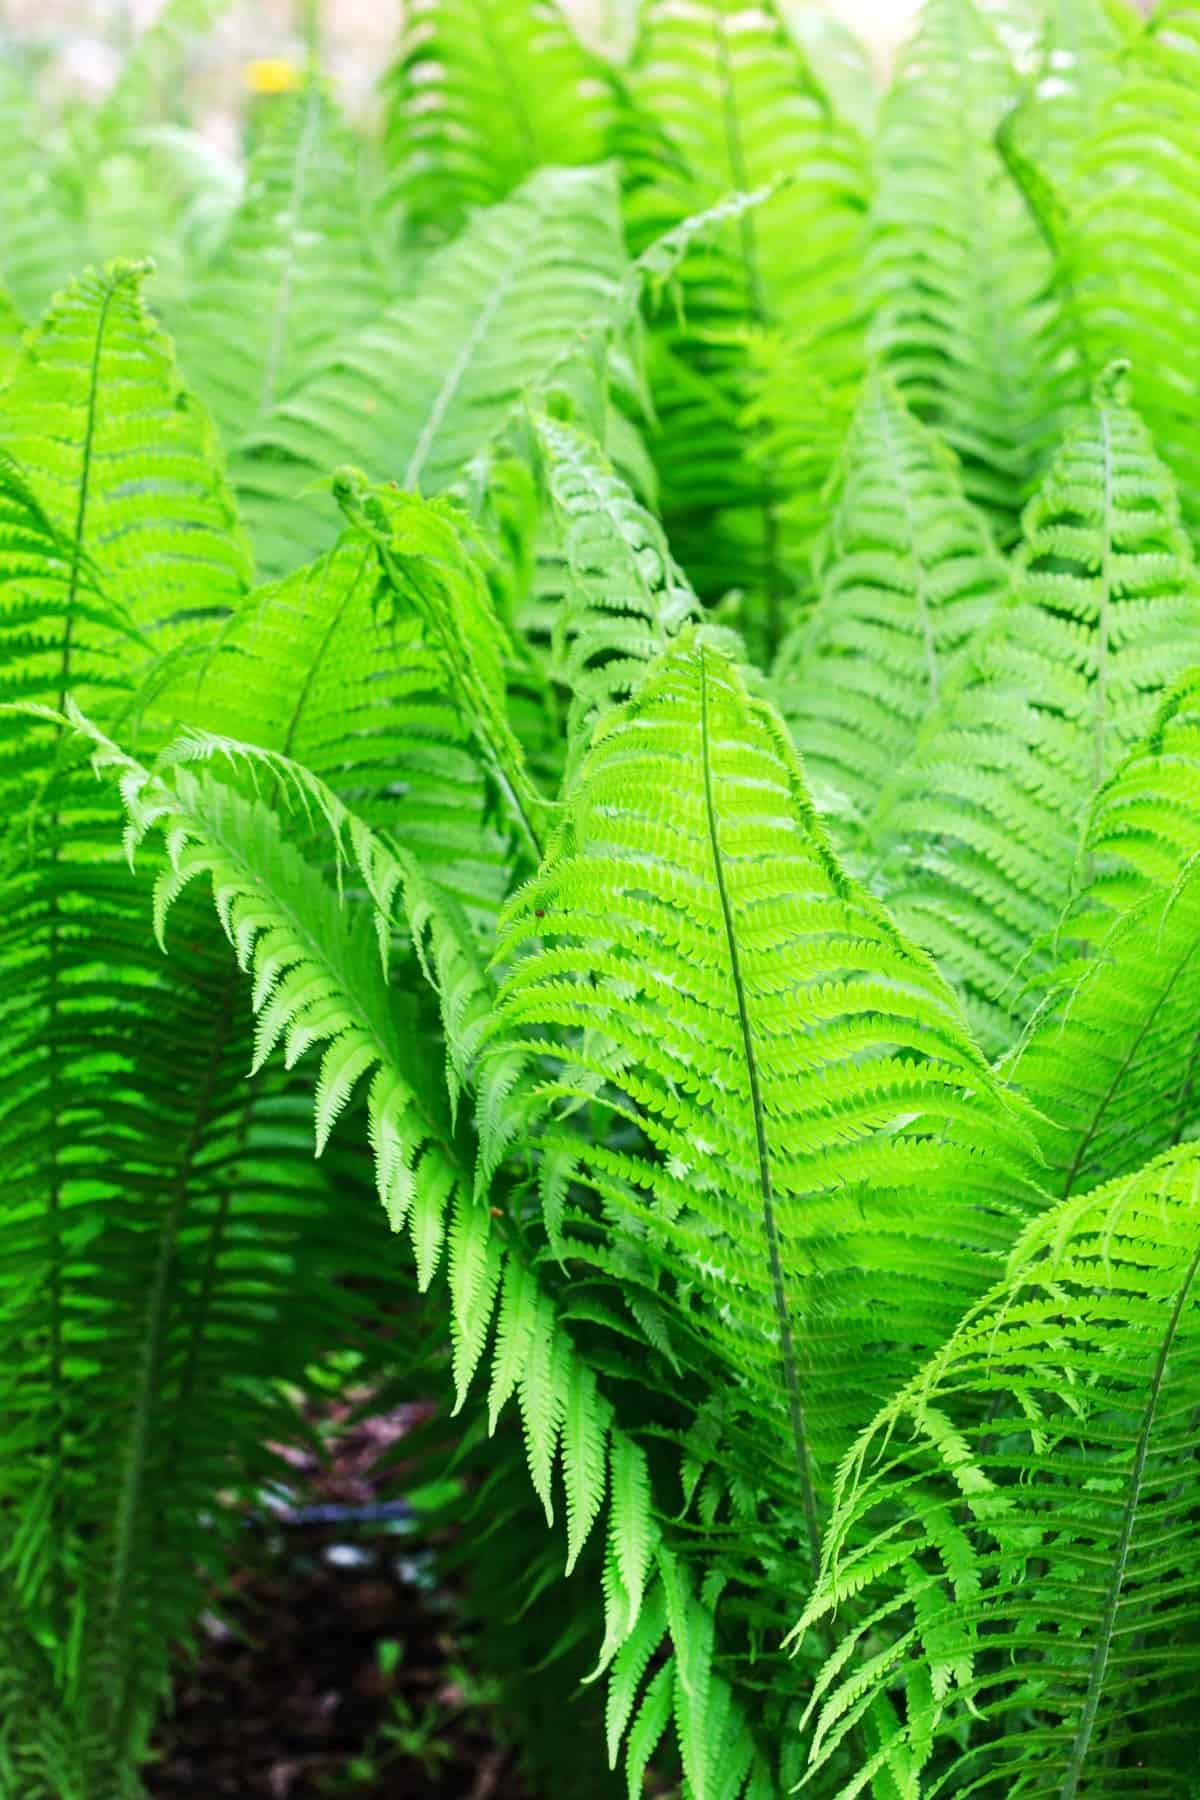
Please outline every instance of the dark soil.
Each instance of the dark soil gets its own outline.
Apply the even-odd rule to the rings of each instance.
[[[321,1427],[331,1452],[326,1463],[306,1451],[280,1447],[282,1483],[245,1527],[247,1555],[231,1586],[203,1620],[198,1657],[181,1668],[171,1716],[164,1723],[146,1786],[159,1800],[529,1800],[513,1751],[501,1742],[486,1682],[473,1664],[471,1636],[454,1595],[438,1582],[436,1545],[422,1540],[412,1517],[309,1523],[313,1506],[362,1508],[388,1499],[397,1510],[395,1464],[385,1482],[374,1466],[412,1423],[412,1408],[347,1424],[348,1408],[328,1407]]]

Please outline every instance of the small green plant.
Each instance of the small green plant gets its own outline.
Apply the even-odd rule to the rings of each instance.
[[[214,166],[166,107],[181,46],[218,8],[173,0],[101,108],[67,111],[53,144],[12,46],[0,89],[9,171],[0,202],[0,879],[0,1519],[0,1797],[129,1800],[202,1597],[232,1555],[229,1493],[259,1482],[305,1378],[406,1381],[436,1409],[412,1441],[416,1488],[473,1618],[487,1681],[454,1705],[494,1707],[540,1790],[582,1797],[674,1787],[692,1800],[1051,1796],[1180,1800],[1200,1752],[1199,1415],[1200,525],[1200,9],[930,0],[877,108],[850,53],[784,0],[644,0],[625,53],[584,44],[549,0],[413,0],[376,137],[347,126],[317,70],[251,115],[245,171]],[[437,1773],[445,1720],[399,1700],[350,1781],[414,1758]],[[375,1330],[381,1280],[398,1302]]]

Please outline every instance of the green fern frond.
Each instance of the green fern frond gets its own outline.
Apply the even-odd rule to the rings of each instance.
[[[1200,846],[1195,803],[1200,771],[1200,678],[1192,671],[1167,698],[1147,741],[1130,755],[1098,796],[1082,847],[1080,891],[1055,934],[1059,955],[1049,993],[1011,1064],[1012,1079],[1027,1092],[1038,1110],[1044,1153],[1063,1195],[1127,1171],[1196,1130],[1200,923],[1195,877]]]
[[[182,387],[170,344],[148,314],[141,291],[145,267],[118,263],[103,274],[87,272],[56,298],[40,324],[27,334],[0,399],[0,447],[17,463],[39,504],[78,561],[87,558],[137,627],[164,641],[193,621],[226,612],[249,583],[249,553],[222,469],[211,424],[201,404]]]
[[[1122,367],[1116,366],[1098,380],[1091,406],[1065,442],[1026,515],[1011,604],[969,657],[939,716],[932,719],[911,763],[884,794],[868,831],[881,856],[883,886],[900,922],[961,983],[984,1047],[995,1053],[1009,1046],[1033,1007],[1030,984],[1047,965],[1046,942],[1064,906],[1089,805],[1098,788],[1147,727],[1163,693],[1200,648],[1200,591],[1173,484],[1128,400]]]
[[[491,606],[485,582],[463,538],[464,521],[450,502],[428,502],[385,486],[370,488],[354,470],[341,470],[334,480],[334,493],[343,511],[375,546],[384,581],[398,606],[415,614],[424,639],[438,660],[444,679],[514,827],[535,859],[541,854],[548,807],[527,773],[522,748],[507,718],[505,664],[510,652],[506,634]]]
[[[1200,392],[1190,355],[1191,317],[1197,306],[1196,270],[1200,263],[1200,213],[1196,201],[1200,151],[1200,16],[1191,0],[1175,0],[1163,5],[1121,58],[1119,81],[1103,103],[1094,132],[1079,146],[1062,199],[1063,258],[1086,353],[1094,368],[1116,355],[1132,358],[1134,398],[1180,484],[1185,513],[1193,532],[1200,526],[1200,454],[1197,444]]]
[[[920,731],[943,697],[961,653],[1007,598],[1008,574],[982,517],[964,497],[954,457],[913,419],[886,376],[876,373],[865,387],[842,456],[830,523],[820,548],[819,597],[810,619],[782,646],[772,683],[801,755],[810,787],[843,846],[851,853],[870,849],[864,831],[882,792],[913,753]]]
[[[629,696],[644,671],[685,621],[698,619],[700,606],[685,576],[674,560],[660,523],[636,498],[593,441],[571,423],[542,414],[533,419],[534,436],[555,519],[565,571],[565,591],[553,617],[552,674],[572,695],[567,725],[568,761],[585,747],[597,716]]]
[[[797,575],[785,562],[778,508],[787,495],[766,457],[750,453],[788,397],[758,388],[747,346],[749,332],[800,331],[832,385],[853,385],[861,364],[862,309],[856,292],[867,185],[864,150],[855,133],[835,117],[796,45],[775,14],[718,0],[685,6],[658,0],[644,9],[641,40],[629,76],[634,109],[626,158],[630,230],[634,248],[727,193],[783,182],[761,208],[745,212],[680,271],[676,312],[655,323],[649,363],[658,425],[651,444],[663,482],[665,524],[678,555],[706,600],[736,586],[752,593],[747,629],[774,650]],[[757,402],[753,426],[747,433],[745,414]]]
[[[384,151],[392,172],[391,191],[423,237],[452,237],[475,209],[501,201],[539,166],[568,166],[601,162],[606,152],[612,104],[602,66],[587,54],[555,0],[418,0],[406,9],[400,54],[382,81],[385,102]]]
[[[395,477],[404,488],[435,494],[458,478],[466,464],[499,431],[525,390],[545,381],[584,334],[611,326],[630,303],[612,176],[607,170],[541,170],[509,199],[479,215],[458,239],[430,258],[413,295],[393,304],[379,321],[339,348],[326,370],[277,407],[240,450],[232,468],[253,526],[261,564],[270,574],[282,573],[321,551],[329,541],[332,509],[320,506],[310,488],[346,459],[362,465],[372,477]]]
[[[177,320],[178,351],[188,377],[210,404],[226,445],[235,446],[381,311],[389,295],[380,259],[370,239],[359,168],[360,152],[321,80],[311,76],[302,88],[273,106],[255,141],[243,197],[216,256],[191,287]]]
[[[315,564],[247,596],[200,658],[183,663],[165,701],[200,730],[221,739],[252,743],[300,762],[329,785],[370,824],[392,832],[481,928],[493,919],[510,881],[506,844],[471,737],[470,727],[457,702],[435,640],[429,641],[419,614],[387,589],[375,543],[354,531]]]
[[[1077,395],[1050,253],[992,141],[1004,114],[1022,97],[1020,85],[1005,50],[970,0],[926,0],[917,36],[881,109],[878,144],[878,189],[873,206],[867,280],[872,311],[870,341],[918,417],[936,426],[959,454],[969,497],[988,508],[1004,542],[1015,536],[1018,515],[1056,433],[1062,408]]]
[[[343,910],[336,895],[285,841],[278,816],[266,806],[180,764],[155,777],[73,712],[71,720],[93,746],[96,772],[115,778],[131,822],[125,839],[131,854],[151,830],[162,831],[170,860],[156,884],[154,911],[158,935],[184,887],[201,876],[211,880],[217,913],[242,968],[253,977],[257,1069],[280,1044],[289,1064],[316,1047],[323,1053],[314,1097],[318,1153],[358,1083],[367,1083],[367,1114],[379,1195],[393,1230],[409,1229],[422,1288],[433,1280],[449,1227],[451,1300],[457,1346],[464,1323],[475,1344],[482,1345],[493,1306],[497,1317],[489,1403],[493,1421],[514,1394],[520,1408],[532,1483],[550,1513],[551,1476],[561,1457],[568,1492],[568,1554],[576,1555],[601,1510],[596,1489],[607,1486],[606,1633],[596,1674],[606,1668],[635,1627],[657,1579],[663,1584],[678,1667],[675,1698],[678,1736],[691,1791],[701,1797],[725,1792],[717,1760],[734,1742],[745,1775],[758,1758],[749,1727],[725,1681],[713,1669],[712,1612],[694,1596],[686,1567],[659,1539],[642,1449],[613,1423],[608,1432],[607,1469],[595,1434],[586,1449],[570,1421],[596,1399],[592,1374],[577,1352],[520,1237],[493,1229],[488,1208],[468,1193],[448,1114],[413,1026],[416,1019],[384,979],[374,907]],[[385,879],[379,898],[388,903],[403,881],[387,875],[387,850],[360,828],[354,838],[360,863]],[[711,1695],[729,1721],[716,1745],[702,1729],[704,1699]]]
[[[1194,1551],[1195,1415],[1200,1383],[1200,1319],[1195,1282],[1200,1259],[1200,1162],[1190,1146],[1102,1189],[1062,1202],[1026,1230],[1011,1256],[1006,1278],[866,1432],[843,1467],[818,1590],[796,1630],[802,1633],[843,1605],[854,1619],[812,1696],[814,1770],[877,1697],[898,1688],[904,1702],[891,1727],[921,1776],[922,1793],[1176,1796],[1186,1791],[1198,1744],[1192,1696],[1200,1682],[1199,1581]],[[864,1792],[871,1771],[866,1766],[841,1794]]]
[[[748,697],[735,667],[703,637],[684,631],[623,708],[602,718],[540,872],[511,902],[497,951],[506,968],[480,1078],[483,1170],[494,1167],[510,1140],[544,1137],[586,1107],[593,1127],[575,1147],[574,1180],[595,1192],[609,1241],[638,1247],[661,1272],[658,1292],[687,1335],[705,1340],[753,1429],[752,1462],[741,1471],[755,1490],[784,1494],[815,1559],[826,1458],[845,1442],[847,1422],[915,1351],[926,1320],[946,1316],[987,1282],[989,1247],[1006,1241],[999,1214],[1023,1206],[1023,1126],[1007,1114],[943,984],[868,896],[845,878],[826,846],[778,716]],[[566,1220],[567,1243],[583,1257],[600,1221],[574,1205]],[[870,1288],[872,1358],[865,1367],[858,1344],[860,1279]],[[940,1193],[936,1219],[918,1196]]]

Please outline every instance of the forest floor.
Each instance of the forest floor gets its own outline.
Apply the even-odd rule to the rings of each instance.
[[[265,1511],[246,1521],[246,1555],[230,1586],[204,1617],[195,1659],[182,1663],[172,1710],[162,1726],[146,1787],[155,1800],[529,1800],[513,1751],[502,1742],[486,1682],[473,1664],[471,1634],[454,1593],[438,1579],[436,1546],[420,1540],[410,1517],[321,1521],[321,1509],[363,1509],[388,1503],[398,1477],[392,1451],[410,1422],[411,1408],[353,1421],[344,1402],[332,1402],[321,1421],[327,1457],[293,1446],[279,1447],[282,1481]]]

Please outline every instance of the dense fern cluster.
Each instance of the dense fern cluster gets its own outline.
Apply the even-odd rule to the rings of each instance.
[[[244,166],[227,162],[179,116],[179,71],[215,0],[171,0],[100,106],[47,112],[21,42],[3,42],[0,115],[8,157],[0,220],[0,1800],[131,1800],[184,1645],[308,1369],[353,1344],[366,1378],[439,1400],[414,1452],[456,1472],[449,1538],[532,1776],[548,1794],[679,1792],[693,1800],[814,1796],[1187,1796],[1200,1752],[1200,582],[1192,534],[1200,520],[1200,14],[1168,0],[1146,21],[1119,0],[927,0],[887,93],[874,95],[867,58],[795,0],[642,0],[610,42],[581,39],[553,0],[414,0],[370,127],[348,124],[315,63],[249,112]]]

